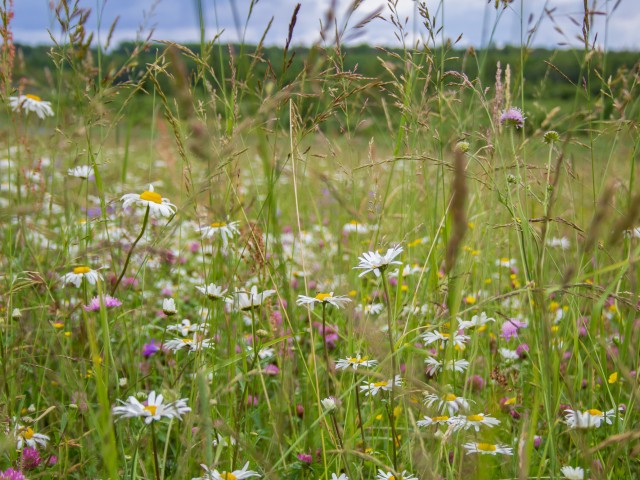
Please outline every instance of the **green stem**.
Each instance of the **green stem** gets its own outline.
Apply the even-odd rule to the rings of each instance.
[[[380,269],[387,311],[388,333],[389,345],[392,365],[391,382],[389,420],[392,433],[392,449],[394,470],[397,471],[398,467],[397,462],[397,451],[396,444],[397,438],[395,426],[395,387],[396,365],[395,351],[393,335],[394,330],[393,325],[392,312],[390,296],[386,277],[383,269]]]
[[[158,456],[157,450],[156,439],[155,429],[153,421],[151,423],[152,440],[154,459],[155,472],[155,476],[156,480],[160,480],[160,472]]]
[[[111,295],[114,295],[121,281],[125,274],[131,258],[134,249],[139,241],[142,237],[146,229],[148,222],[150,208],[151,207],[147,206],[143,222],[143,225],[139,235],[135,240],[131,247],[129,251],[122,271],[113,288],[112,287]]]

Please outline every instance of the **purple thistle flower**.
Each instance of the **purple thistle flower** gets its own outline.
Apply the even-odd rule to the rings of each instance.
[[[525,118],[524,114],[521,109],[516,107],[512,107],[502,112],[500,119],[500,122],[502,125],[513,126],[517,129],[523,128]]]
[[[0,471],[0,480],[26,480],[26,477],[19,471],[10,468],[1,473]]]
[[[104,303],[106,308],[110,308],[117,307],[121,306],[123,304],[117,298],[106,295],[104,298]],[[89,304],[89,305],[82,306],[88,312],[98,311],[100,308],[100,298],[96,296],[97,297],[93,297]]]
[[[155,343],[155,339],[151,339],[150,343],[144,344],[143,346],[142,353],[145,358],[147,358],[153,355],[159,351],[161,350],[160,345],[159,345]]]

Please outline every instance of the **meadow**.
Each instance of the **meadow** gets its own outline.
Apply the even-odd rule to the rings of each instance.
[[[607,52],[593,46],[588,11],[577,30],[584,48],[529,57],[532,23],[507,60],[497,51],[458,50],[440,34],[438,12],[419,7],[422,41],[375,53],[380,74],[360,73],[342,39],[381,20],[355,6],[342,28],[325,28],[317,45],[298,56],[291,41],[298,11],[293,11],[286,47],[270,51],[263,45],[226,45],[218,39],[192,47],[143,37],[116,55],[109,54],[110,28],[105,25],[99,45],[84,26],[91,12],[63,0],[54,12],[65,36],[36,67],[11,38],[11,1],[2,2],[0,174],[0,479],[376,479],[383,480],[548,478],[611,479],[640,478],[639,350],[640,210],[636,165],[640,143],[639,63],[611,66]],[[399,39],[406,39],[407,24],[390,1],[378,14],[397,27]],[[568,76],[553,63],[558,54],[576,60]],[[529,82],[528,68],[547,72]]]

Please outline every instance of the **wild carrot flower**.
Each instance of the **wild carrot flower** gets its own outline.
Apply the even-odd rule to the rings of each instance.
[[[121,306],[122,302],[116,298],[108,295],[104,295],[103,302],[106,308],[112,308]],[[93,297],[89,304],[84,306],[83,307],[85,311],[90,312],[100,310],[100,298],[96,296],[97,297]]]
[[[344,359],[339,359],[336,363],[336,369],[345,369],[352,368],[356,371],[360,366],[365,367],[369,367],[377,365],[377,360],[369,360],[367,356],[363,357],[358,353],[355,357],[348,357]]]
[[[508,126],[513,126],[517,129],[521,129],[524,125],[524,121],[526,118],[522,110],[516,107],[512,107],[503,111],[500,118],[500,124]]]
[[[215,222],[209,225],[199,228],[203,238],[211,238],[215,236],[220,236],[225,248],[233,237],[240,233],[237,227],[240,223],[236,221],[228,223],[220,222]]]
[[[401,264],[402,262],[393,260],[403,251],[402,247],[396,246],[392,248],[389,248],[385,254],[383,255],[377,252],[372,251],[366,252],[361,256],[359,258],[359,264],[353,268],[364,270],[360,273],[359,278],[370,272],[374,273],[376,277],[380,276],[381,271],[384,271],[390,264]]]
[[[113,415],[119,418],[124,418],[143,417],[146,424],[162,419],[163,417],[171,419],[176,418],[180,421],[183,414],[191,411],[190,407],[187,406],[186,399],[180,399],[174,402],[168,403],[164,403],[164,399],[162,395],[156,395],[155,390],[149,393],[145,404],[139,402],[135,397],[131,396],[125,401],[118,400],[123,404],[112,408]]]
[[[249,465],[248,461],[241,470],[235,470],[231,472],[225,472],[227,471],[220,472],[215,469],[210,469],[202,463],[201,466],[205,471],[204,477],[193,478],[192,480],[239,480],[254,477],[262,477],[259,473],[248,469]]]
[[[159,194],[154,191],[153,185],[149,184],[149,189],[140,194],[133,193],[122,195],[121,200],[125,209],[132,205],[136,205],[149,208],[150,215],[155,216],[169,217],[175,214],[176,209],[175,205],[171,204],[168,199],[164,198]]]
[[[61,279],[62,284],[65,285],[71,284],[79,288],[81,283],[84,278],[90,285],[95,285],[98,281],[104,278],[96,271],[87,266],[77,266],[70,272],[62,276]]]
[[[296,304],[300,306],[304,305],[309,307],[313,309],[316,303],[323,304],[329,304],[339,309],[344,307],[347,304],[351,302],[351,299],[346,296],[333,296],[333,292],[328,293],[318,293],[315,297],[311,297],[303,295],[299,295]]]
[[[468,454],[478,453],[479,454],[498,455],[496,454],[509,455],[513,455],[513,449],[505,445],[484,443],[469,442],[464,444],[463,446],[467,453]]]
[[[44,101],[38,96],[30,94],[9,97],[9,102],[11,107],[14,112],[18,112],[23,111],[27,113],[34,112],[40,119],[44,119],[46,117],[54,116],[54,113],[51,107],[51,102],[47,101]]]

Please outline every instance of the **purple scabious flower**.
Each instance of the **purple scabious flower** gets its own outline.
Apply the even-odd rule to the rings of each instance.
[[[121,306],[123,304],[117,298],[106,295],[103,300],[106,308],[110,308],[117,307]],[[89,304],[89,305],[82,306],[88,312],[98,311],[100,308],[100,298],[96,296],[97,297],[93,297]]]
[[[1,473],[0,471],[0,480],[26,480],[26,478],[22,473],[22,472],[10,468]]]
[[[160,351],[161,347],[157,344],[155,343],[155,339],[150,339],[152,340],[148,343],[143,345],[142,354],[145,358],[147,358],[153,355],[159,351]]]
[[[508,126],[513,126],[517,129],[523,128],[525,118],[524,114],[521,109],[516,107],[512,107],[503,111],[500,118],[500,124]]]

